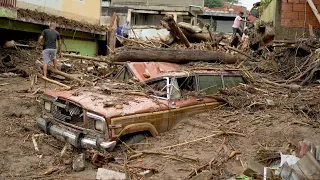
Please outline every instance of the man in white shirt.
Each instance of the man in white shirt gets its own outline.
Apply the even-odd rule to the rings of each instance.
[[[122,31],[123,37],[128,38],[129,36],[129,32],[130,34],[131,27],[128,21],[127,24],[124,25],[122,29]]]

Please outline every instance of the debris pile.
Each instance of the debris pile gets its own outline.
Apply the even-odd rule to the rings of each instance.
[[[30,21],[34,21],[40,23],[42,23],[55,22],[58,26],[59,27],[63,28],[84,29],[90,32],[106,32],[106,28],[102,26],[97,25],[93,25],[89,23],[84,22],[80,22],[75,20],[64,18],[66,17],[50,15],[44,12],[36,11],[38,10],[23,9],[19,8],[17,11],[18,13],[18,19],[23,20]]]

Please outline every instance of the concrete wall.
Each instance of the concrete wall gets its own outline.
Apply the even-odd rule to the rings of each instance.
[[[277,31],[276,39],[293,39],[301,37],[308,37],[309,35],[309,24],[313,26],[314,31],[318,37],[320,34],[320,25],[308,3],[306,3],[306,0],[273,0],[276,1],[276,5],[276,33]],[[312,0],[316,6],[318,11],[320,10],[320,0]]]
[[[174,11],[188,11],[190,5],[194,5],[203,7],[204,5],[204,0],[112,0],[111,5],[112,6],[116,6],[123,7],[125,6],[136,9],[144,9],[155,10]]]
[[[35,10],[39,11],[44,12],[58,16],[62,16],[79,21],[83,21],[94,24],[99,24],[101,4],[100,0],[18,0],[17,3],[17,7],[20,8]]]
[[[111,23],[112,17],[115,12],[117,13],[119,21],[119,25],[121,25],[125,24],[127,20],[128,8],[129,7],[103,7],[102,10],[101,14],[100,23],[102,25],[109,25]]]
[[[276,20],[276,13],[277,1],[275,0],[273,0],[268,6],[266,9],[264,9],[263,13],[260,18],[262,21],[267,22],[275,22]]]

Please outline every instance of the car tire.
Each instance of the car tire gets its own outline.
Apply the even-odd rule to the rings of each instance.
[[[146,139],[146,134],[140,133],[138,134],[134,134],[130,136],[125,140],[124,139],[124,143],[129,146],[130,146],[134,144],[136,144]]]

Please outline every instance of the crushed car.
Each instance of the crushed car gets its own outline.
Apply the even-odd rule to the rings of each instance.
[[[221,89],[235,86],[246,81],[242,74],[241,70],[235,69],[202,67],[204,68],[195,68],[185,67],[181,65],[162,62],[129,62],[124,65],[115,75],[111,81],[103,86],[89,87],[81,87],[71,90],[49,90],[44,92],[43,101],[44,111],[43,116],[37,119],[37,124],[44,132],[69,143],[78,148],[87,148],[104,149],[110,151],[113,149],[122,137],[129,137],[136,140],[148,133],[152,136],[156,136],[160,133],[167,131],[174,127],[179,121],[188,116],[204,112],[212,109],[225,103],[214,96],[199,96],[194,94],[201,93],[208,95],[215,94]],[[136,91],[124,90],[135,82],[138,82],[143,85],[138,94]]]

